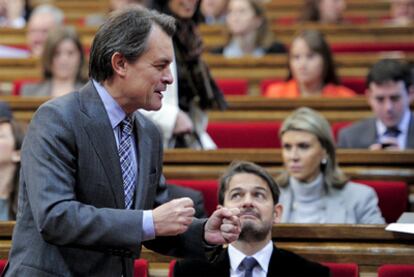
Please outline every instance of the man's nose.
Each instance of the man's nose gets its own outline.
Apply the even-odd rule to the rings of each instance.
[[[166,84],[172,84],[174,80],[174,79],[171,72],[170,68],[168,67],[166,70],[165,68],[166,72],[164,74],[163,78],[162,76],[162,82]]]

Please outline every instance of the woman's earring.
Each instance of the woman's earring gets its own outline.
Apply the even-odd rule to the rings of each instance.
[[[323,158],[321,161],[321,164],[326,165],[327,163],[327,158]]]

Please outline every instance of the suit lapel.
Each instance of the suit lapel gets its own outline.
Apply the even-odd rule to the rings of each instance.
[[[148,206],[152,206],[148,203],[145,203],[145,201],[151,201],[151,199],[147,199],[146,195],[147,195],[150,184],[149,183],[149,177],[147,173],[150,172],[150,165],[149,158],[151,154],[151,139],[145,131],[144,133],[144,125],[145,123],[141,116],[138,115],[138,113],[135,113],[134,118],[136,136],[137,140],[137,153],[138,175],[136,187],[135,200],[136,205],[137,209]]]
[[[80,90],[80,103],[81,111],[86,115],[86,119],[82,124],[105,170],[102,174],[106,174],[114,196],[117,208],[125,208],[124,199],[124,195],[122,177],[118,152],[114,135],[109,119],[103,104],[98,94],[91,81],[89,81],[85,87]]]
[[[371,118],[368,122],[368,123],[366,127],[366,135],[361,137],[360,135],[359,137],[363,142],[366,147],[368,147],[374,143],[376,143],[378,139],[378,137],[376,125],[376,120],[375,118]]]

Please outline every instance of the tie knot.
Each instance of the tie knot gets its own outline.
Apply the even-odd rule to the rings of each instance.
[[[130,135],[132,132],[132,121],[130,117],[126,116],[122,121],[121,124],[120,128],[121,126],[122,133],[127,134],[125,135]]]
[[[258,263],[256,259],[252,257],[245,257],[242,262],[241,265],[241,270],[244,270],[246,274],[244,275],[247,276],[252,276],[247,274],[251,274],[253,270],[254,267],[258,265]]]
[[[387,128],[384,134],[385,136],[392,137],[398,137],[398,135],[402,132],[396,127],[390,127],[388,128]]]

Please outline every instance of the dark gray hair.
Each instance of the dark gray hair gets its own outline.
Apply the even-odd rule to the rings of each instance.
[[[154,24],[157,24],[168,35],[172,37],[175,31],[175,20],[169,16],[161,14],[155,11],[146,9],[139,6],[133,5],[118,11],[113,12],[105,23],[98,30],[93,41],[91,49],[89,65],[89,76],[99,82],[109,79],[113,76],[113,69],[111,63],[111,59],[114,53],[117,52],[123,55],[127,61],[133,63],[147,50],[147,39]]]
[[[219,181],[218,202],[222,206],[224,202],[225,193],[232,178],[237,174],[246,173],[255,175],[259,177],[265,181],[269,187],[271,191],[274,204],[277,204],[279,200],[280,191],[278,186],[276,182],[269,172],[268,172],[262,167],[254,163],[246,161],[233,161],[230,165],[226,172],[222,175]]]
[[[311,108],[303,107],[292,112],[283,122],[279,132],[280,139],[286,131],[303,131],[315,135],[323,148],[327,154],[327,164],[321,164],[321,172],[323,172],[325,184],[330,187],[342,188],[348,180],[340,170],[337,164],[335,143],[330,125],[323,115]],[[289,176],[286,170],[275,179],[281,187],[286,187],[289,182]]]
[[[368,74],[366,83],[368,88],[372,82],[373,83],[380,85],[384,84],[390,81],[396,82],[403,81],[404,85],[408,92],[411,85],[412,85],[410,73],[410,69],[408,65],[398,60],[394,59],[382,59],[375,63],[370,69]]]

